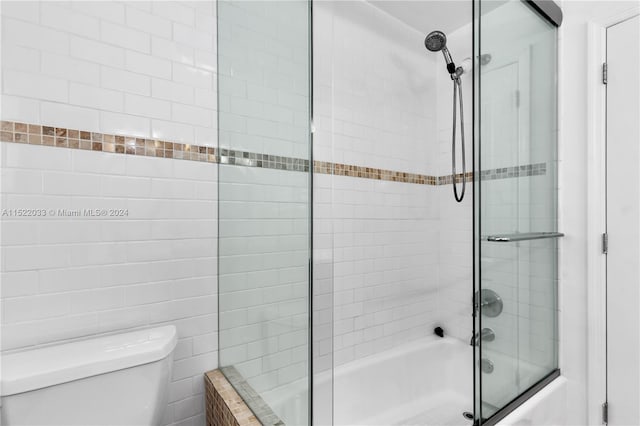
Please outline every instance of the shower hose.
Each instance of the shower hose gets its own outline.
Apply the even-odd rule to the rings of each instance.
[[[452,138],[452,180],[454,196],[457,202],[461,202],[464,198],[466,187],[466,172],[464,127],[463,104],[463,99],[460,76],[456,76],[452,75],[453,85],[453,115]],[[461,146],[462,156],[462,189],[459,195],[456,179],[456,129],[457,101],[459,98],[460,120]]]

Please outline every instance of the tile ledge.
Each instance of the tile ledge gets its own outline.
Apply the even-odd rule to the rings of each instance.
[[[205,373],[206,405],[206,422],[207,426],[261,426],[261,424],[220,370],[216,369]]]

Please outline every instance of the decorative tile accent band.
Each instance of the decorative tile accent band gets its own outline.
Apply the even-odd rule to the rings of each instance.
[[[531,164],[511,167],[483,170],[480,173],[481,180],[490,180],[510,178],[519,177],[532,176],[545,175],[547,164],[545,163],[537,163],[535,164]]]
[[[359,166],[317,161],[314,161],[314,172],[324,174],[332,174],[340,176],[345,176],[399,182],[432,185],[438,185],[439,177],[417,174],[381,169]]]
[[[176,159],[292,171],[309,172],[309,159],[288,157],[180,143],[129,136],[116,135],[7,121],[0,121],[0,141],[18,143],[107,152],[111,153]],[[407,183],[437,186],[451,184],[453,180],[452,175],[434,176],[352,165],[319,161],[314,161],[313,166],[314,173],[326,174]],[[521,166],[484,170],[479,174],[482,181],[517,177],[546,175],[546,162]],[[468,172],[463,177],[468,182],[472,182],[474,178],[473,172]],[[456,174],[456,183],[462,183],[463,174]]]
[[[446,175],[444,176],[440,176],[437,178],[438,182],[437,185],[443,185],[452,184],[453,179],[453,175]],[[472,182],[473,180],[473,172],[468,172],[464,174],[464,180],[467,182]],[[463,175],[461,172],[460,174],[456,174],[456,183],[462,183],[463,179]]]
[[[279,156],[243,151],[231,150],[223,148],[219,150],[219,162],[223,164],[240,165],[250,167],[255,167],[268,168],[281,170],[309,172],[309,160],[305,159]]]
[[[71,129],[4,121],[0,121],[0,141],[9,142],[59,147],[133,155],[179,159],[217,163],[216,148],[210,147],[186,144],[128,136],[107,134]]]

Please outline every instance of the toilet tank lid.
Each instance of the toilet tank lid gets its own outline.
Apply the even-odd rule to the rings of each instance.
[[[98,337],[85,340],[11,353],[2,356],[2,372],[0,380],[1,396],[7,396],[39,389],[97,375],[158,361],[168,356],[177,344],[177,333],[174,325]]]

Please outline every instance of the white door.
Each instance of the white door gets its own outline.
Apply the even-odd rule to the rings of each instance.
[[[607,60],[608,80],[606,88],[607,101],[607,229],[609,244],[607,259],[607,394],[610,425],[640,425],[640,107],[640,15],[612,26],[607,29]]]

